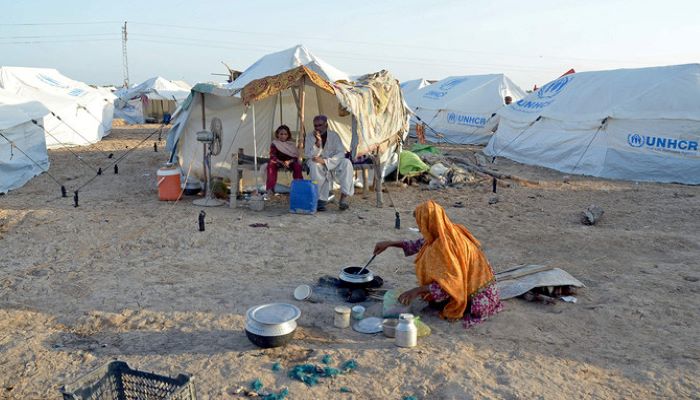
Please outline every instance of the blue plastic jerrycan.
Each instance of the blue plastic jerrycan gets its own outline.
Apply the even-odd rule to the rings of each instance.
[[[318,189],[316,184],[310,180],[300,180],[293,180],[291,184],[290,197],[290,212],[298,214],[315,214],[316,212],[318,200]]]

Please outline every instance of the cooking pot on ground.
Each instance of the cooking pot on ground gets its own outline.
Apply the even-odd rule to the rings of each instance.
[[[252,343],[260,347],[266,348],[282,346],[286,344],[293,338],[294,332],[297,327],[296,319],[298,319],[301,314],[300,310],[294,305],[283,303],[273,303],[250,308],[246,314],[246,320],[245,329],[246,335]]]
[[[366,288],[372,285],[374,280],[374,275],[370,269],[364,269],[361,274],[356,274],[363,269],[363,267],[355,266],[347,266],[343,267],[339,275],[343,287],[353,288]]]

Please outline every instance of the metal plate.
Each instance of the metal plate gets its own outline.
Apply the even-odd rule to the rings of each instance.
[[[294,321],[300,317],[301,313],[300,309],[293,305],[285,303],[273,303],[269,304],[266,304],[254,307],[248,310],[247,315],[249,318],[259,323],[271,325],[282,324],[287,322]]]
[[[362,319],[353,325],[353,330],[361,333],[372,334],[382,332],[383,328],[382,324],[383,320],[381,318],[373,317],[370,317]]]

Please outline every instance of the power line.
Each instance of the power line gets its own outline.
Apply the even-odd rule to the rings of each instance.
[[[116,38],[104,39],[96,39],[74,40],[58,40],[54,41],[48,40],[26,41],[1,42],[0,41],[0,45],[26,44],[32,44],[55,43],[70,43],[91,42],[114,41],[120,40],[117,36]]]
[[[324,53],[333,54],[335,58],[340,58],[353,60],[372,61],[385,61],[421,65],[436,66],[435,61],[427,59],[395,58],[380,56],[368,56],[364,54],[329,51],[320,50]],[[465,62],[452,62],[440,61],[439,66],[463,67],[494,68],[505,68],[511,70],[549,72],[559,72],[559,69],[551,69],[536,67],[530,67],[518,65],[496,64],[489,64]],[[157,40],[132,38],[131,41],[146,42],[185,46],[193,46],[201,48],[213,48],[243,50],[277,49],[276,47],[268,46],[257,46],[254,48],[246,48],[234,46],[214,45],[206,45],[196,39],[176,38],[172,39],[192,41],[192,43],[166,41],[164,40]]]
[[[421,50],[437,51],[455,53],[455,52],[502,56],[533,58],[542,59],[540,58],[556,59],[569,61],[614,62],[612,63],[629,62],[628,60],[616,60],[594,59],[571,57],[563,57],[546,55],[542,55],[503,53],[479,50],[447,48],[432,46],[408,45],[404,44],[360,41],[337,39],[331,39],[332,42],[367,45],[381,46],[395,48],[405,48]],[[194,30],[204,31],[238,33],[250,35],[271,36],[276,38],[283,37],[288,38],[291,36],[289,32],[262,32],[246,31],[223,28],[208,28],[193,26],[144,22],[130,22],[133,24]],[[325,42],[329,41],[329,37],[307,36],[293,36],[299,39],[310,40],[321,40]]]
[[[81,34],[61,34],[55,35],[57,34],[46,35],[24,36],[8,36],[4,37],[0,36],[0,39],[36,39],[43,38],[66,37],[81,37],[104,36],[108,36],[115,35],[115,33],[103,33]]]
[[[102,24],[117,23],[121,23],[121,21],[91,21],[89,22],[83,21],[79,22],[51,22],[29,23],[0,23],[0,26],[38,26],[61,25],[89,25]]]

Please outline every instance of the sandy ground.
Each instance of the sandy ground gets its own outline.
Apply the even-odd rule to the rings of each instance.
[[[194,375],[199,399],[233,398],[230,391],[259,377],[270,391],[289,387],[290,399],[400,399],[411,394],[420,399],[700,398],[700,264],[700,187],[622,182],[576,177],[566,184],[559,173],[500,160],[493,167],[540,183],[499,189],[499,203],[489,205],[490,185],[430,191],[423,186],[389,187],[393,200],[402,213],[402,230],[394,230],[394,211],[391,207],[375,208],[373,197],[354,196],[350,210],[341,213],[334,204],[325,212],[311,217],[286,213],[287,197],[274,198],[263,212],[223,208],[207,209],[207,231],[197,232],[198,209],[188,199],[175,203],[158,202],[154,174],[167,155],[153,150],[151,139],[119,163],[118,176],[109,169],[80,192],[80,206],[74,209],[72,198],[60,198],[59,188],[44,174],[0,200],[0,399],[60,399],[58,388],[115,357],[136,368],[170,374],[185,372]],[[578,304],[545,305],[509,299],[501,315],[468,331],[428,313],[422,317],[434,332],[412,349],[400,349],[382,335],[365,335],[333,327],[333,307],[341,302],[299,303],[290,297],[294,287],[368,259],[376,240],[414,238],[410,211],[419,202],[433,198],[445,206],[453,220],[465,224],[480,239],[496,271],[521,263],[539,263],[562,267],[588,286],[578,294]],[[303,310],[294,342],[284,348],[261,350],[250,344],[243,332],[245,310],[253,305],[278,301],[294,302]],[[109,165],[108,153],[118,155],[133,147],[155,127],[116,128],[110,136],[94,146],[73,149],[92,165]],[[317,362],[328,353],[336,364],[352,358],[358,362],[357,371],[308,387],[287,377],[286,370],[301,362]],[[384,278],[388,287],[409,288],[415,283],[411,260],[395,249],[375,259],[373,270]],[[65,182],[69,192],[95,175],[67,151],[50,151],[52,175]],[[605,210],[604,218],[594,227],[579,223],[580,212],[594,202]],[[285,368],[279,373],[270,369],[276,361]],[[267,223],[270,228],[252,228],[252,223]],[[464,150],[445,148],[453,156]],[[461,200],[467,207],[451,207]],[[353,393],[339,393],[344,385]]]

